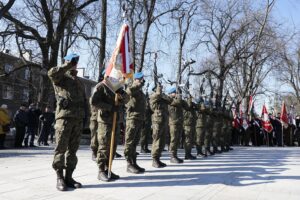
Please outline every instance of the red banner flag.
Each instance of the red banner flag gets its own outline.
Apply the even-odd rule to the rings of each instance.
[[[287,112],[285,102],[283,102],[281,110],[280,120],[282,124],[286,129],[288,126],[289,121]]]
[[[114,92],[123,86],[125,82],[125,78],[129,78],[132,77],[133,71],[133,64],[131,60],[131,54],[129,46],[130,42],[129,41],[129,26],[125,23],[121,28],[120,32],[118,37],[116,46],[110,59],[105,72],[105,78],[104,83]]]
[[[266,132],[270,133],[273,129],[273,127],[270,121],[268,113],[265,105],[263,105],[262,112],[262,127]]]

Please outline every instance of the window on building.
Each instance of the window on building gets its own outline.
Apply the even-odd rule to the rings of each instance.
[[[9,100],[13,99],[13,87],[8,85],[3,85],[2,96],[3,99],[11,99]]]
[[[24,88],[22,92],[22,100],[24,101],[28,101],[29,97],[29,89],[28,88]]]
[[[8,73],[12,71],[13,70],[13,66],[10,64],[5,64],[4,67],[5,72]]]

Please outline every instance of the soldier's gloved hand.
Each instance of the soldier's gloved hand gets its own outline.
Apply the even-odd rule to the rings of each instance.
[[[119,106],[113,105],[111,109],[112,112],[118,112],[119,110]]]

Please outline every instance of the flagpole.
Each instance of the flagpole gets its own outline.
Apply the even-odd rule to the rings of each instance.
[[[284,147],[283,134],[283,128],[284,130],[283,126],[283,122],[282,124],[282,147]]]
[[[118,112],[114,111],[113,118],[113,122],[111,138],[110,147],[109,161],[108,172],[108,178],[111,178],[112,164],[114,153],[114,147],[115,137],[116,123],[117,117],[117,113]],[[115,100],[114,105],[117,106],[118,106],[118,95],[116,92],[115,96]]]

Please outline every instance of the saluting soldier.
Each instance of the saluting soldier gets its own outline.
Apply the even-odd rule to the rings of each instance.
[[[85,90],[83,85],[78,78],[76,69],[79,58],[78,54],[71,54],[64,57],[65,63],[61,66],[54,67],[49,70],[48,75],[53,84],[57,102],[55,119],[56,118],[55,128],[56,142],[57,145],[54,151],[54,159],[52,165],[57,174],[57,183],[56,188],[61,191],[65,191],[68,187],[75,188],[80,188],[81,184],[72,178],[73,171],[75,170],[78,160],[76,154],[79,147],[80,139],[83,127],[83,120],[86,115],[88,105],[85,94]],[[64,178],[63,171],[66,168],[66,173]]]
[[[137,164],[137,155],[136,148],[139,142],[141,133],[145,119],[146,99],[145,95],[142,89],[144,85],[145,81],[144,80],[144,76],[142,72],[138,72],[134,74],[134,81],[131,86],[129,86],[126,90],[130,98],[126,106],[126,125],[125,140],[125,144],[124,155],[127,161],[127,172],[132,173],[142,173],[146,170],[138,165]]]
[[[168,107],[169,113],[169,118],[170,138],[170,146],[169,150],[171,154],[171,157],[170,162],[173,163],[183,163],[182,159],[178,158],[177,153],[179,141],[180,136],[183,131],[183,107],[187,107],[186,103],[182,100],[181,94],[176,94],[176,88],[174,87],[170,88],[168,92],[169,96],[173,99],[171,103]]]
[[[162,92],[162,86],[158,85],[155,92],[150,96],[150,105],[152,112],[153,110],[152,119],[152,126],[153,132],[152,136],[153,140],[152,145],[152,153],[151,151],[153,161],[152,166],[156,168],[160,168],[168,166],[166,164],[160,161],[161,154],[165,146],[166,140],[166,136],[168,129],[168,104],[172,103],[172,98],[166,95]]]
[[[200,98],[197,102],[198,103],[196,111],[196,142],[197,156],[200,156],[207,157],[207,154],[203,150],[205,139],[206,134],[208,134],[206,129],[208,128],[207,125],[207,119],[208,117],[207,112],[204,105],[203,99]],[[208,147],[209,149],[209,146]]]
[[[195,133],[196,117],[195,106],[193,102],[192,101],[192,97],[190,96],[187,101],[187,106],[189,106],[184,109],[184,139],[185,137],[184,143],[185,155],[185,159],[189,160],[193,160],[197,158],[191,154],[194,138]]]

